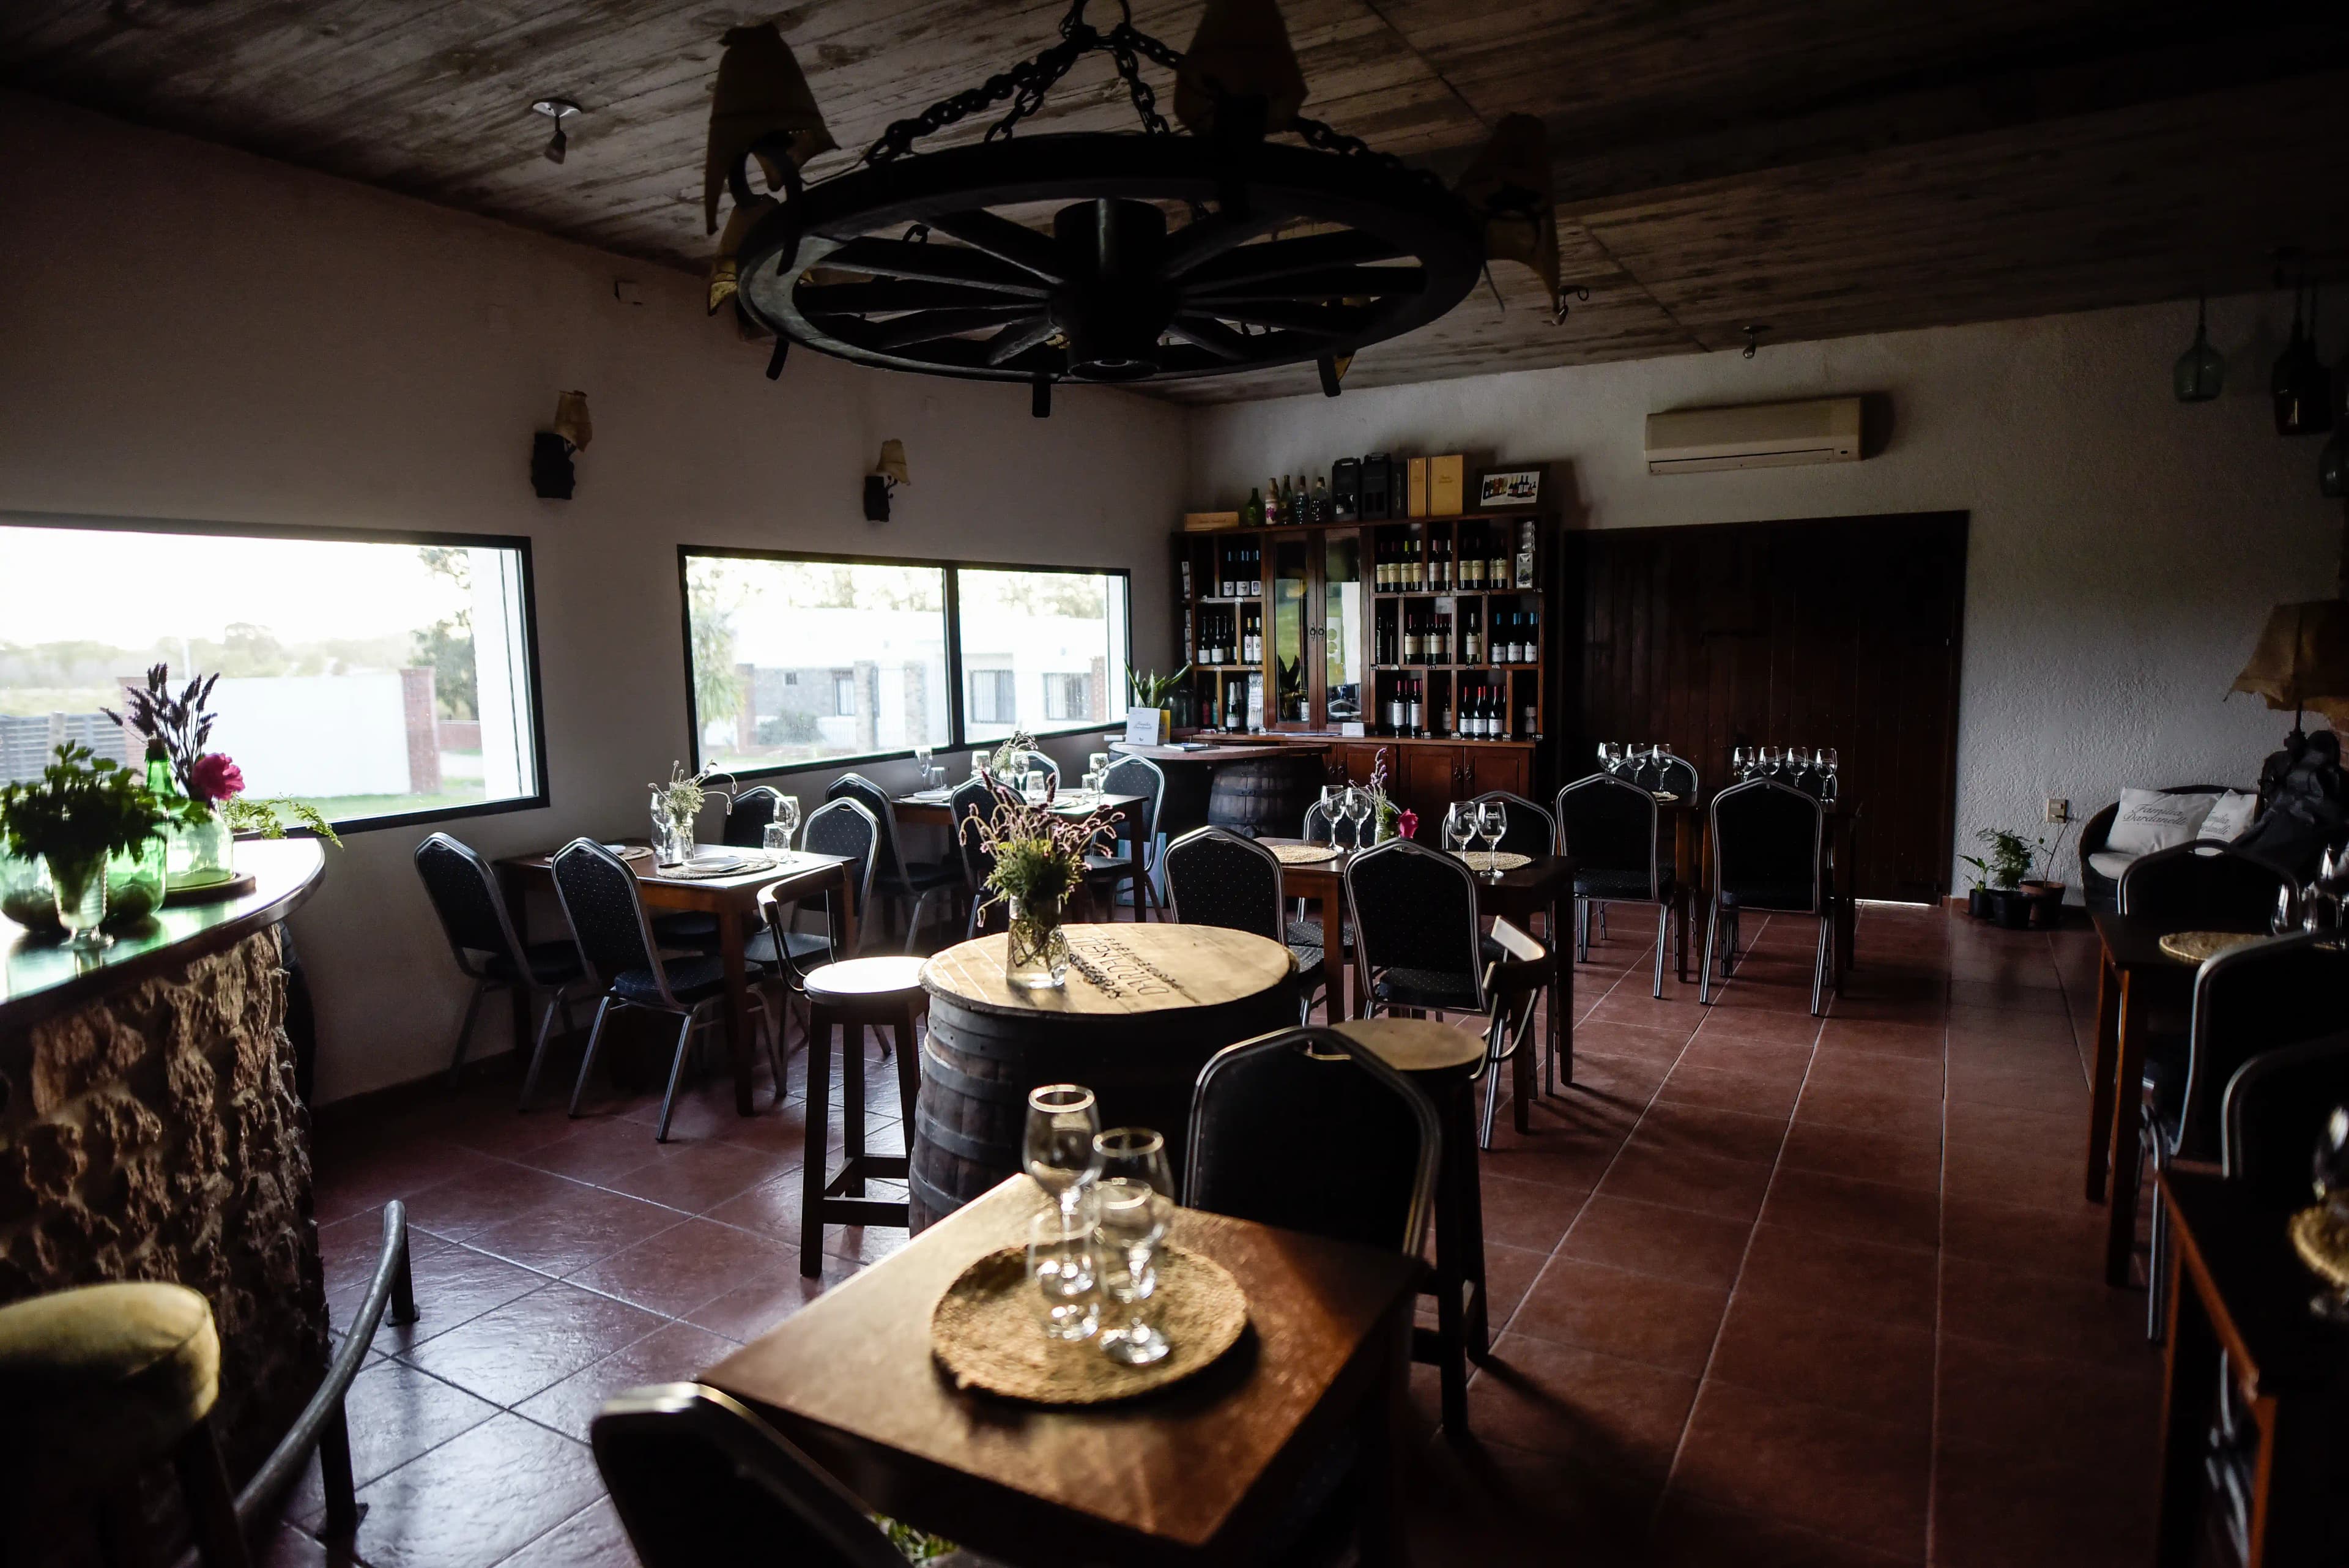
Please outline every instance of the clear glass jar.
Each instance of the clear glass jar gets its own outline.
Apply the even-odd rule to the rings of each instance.
[[[177,823],[171,827],[165,869],[170,887],[198,888],[232,880],[235,875],[233,867],[233,836],[217,805],[213,806],[201,822],[195,824]]]
[[[16,857],[0,848],[0,915],[36,935],[52,937],[61,934],[53,885],[45,861],[38,857]]]
[[[135,852],[109,857],[107,864],[108,922],[118,927],[135,924],[151,917],[161,908],[168,887],[169,832],[158,832]]]
[[[1064,986],[1070,961],[1060,901],[1032,904],[1014,897],[1009,900],[1009,928],[1006,954],[1006,979],[1010,985],[1030,989],[1059,989]]]
[[[107,915],[107,857],[100,853],[71,860],[50,856],[47,867],[54,888],[57,919],[67,933],[69,946],[88,950],[110,945],[111,940],[99,929]]]

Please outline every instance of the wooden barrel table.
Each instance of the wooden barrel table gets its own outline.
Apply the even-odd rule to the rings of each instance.
[[[1141,1125],[1162,1132],[1179,1184],[1193,1086],[1205,1062],[1226,1045],[1297,1023],[1295,962],[1285,946],[1264,938],[1216,927],[1162,922],[1068,926],[1071,964],[1063,989],[1029,992],[1004,980],[1006,936],[987,936],[945,950],[928,961],[921,976],[931,1000],[911,1149],[911,1217],[916,1232],[1021,1168],[1027,1095],[1040,1085],[1066,1082],[1094,1090],[1103,1127]]]
[[[1305,805],[1317,799],[1330,747],[1323,742],[1288,741],[1159,746],[1143,746],[1123,742],[1112,742],[1112,751],[1147,758],[1158,765],[1166,784],[1155,826],[1169,840],[1209,822],[1251,835],[1293,836],[1299,828]],[[1288,766],[1281,758],[1309,758],[1314,774],[1309,782],[1299,773],[1295,782],[1309,784],[1301,799],[1284,800],[1261,807],[1238,805],[1242,796],[1252,798],[1263,793],[1259,784],[1225,792],[1231,796],[1220,806],[1216,803],[1223,772],[1233,767],[1258,768],[1269,763],[1277,772]],[[1294,803],[1296,814],[1282,826],[1260,819],[1287,810]],[[1284,794],[1295,785],[1283,784]]]
[[[1219,766],[1213,776],[1206,815],[1208,823],[1251,838],[1262,836],[1294,837],[1302,832],[1306,811],[1318,799],[1324,782],[1324,764],[1320,754],[1266,747],[1264,755]]]

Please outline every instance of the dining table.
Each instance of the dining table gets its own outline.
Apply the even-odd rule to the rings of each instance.
[[[1359,992],[1347,1003],[1342,938],[1346,909],[1345,871],[1356,851],[1350,847],[1268,836],[1256,841],[1268,847],[1298,846],[1330,849],[1327,857],[1296,862],[1283,856],[1281,868],[1283,900],[1309,899],[1319,903],[1324,992],[1330,1018],[1363,1017],[1368,999]],[[1481,871],[1475,877],[1478,916],[1485,919],[1503,918],[1530,929],[1532,916],[1541,917],[1545,937],[1555,950],[1570,924],[1561,924],[1560,911],[1571,904],[1575,862],[1569,856],[1540,855],[1502,872],[1496,882]],[[1555,968],[1548,991],[1545,1040],[1564,1082],[1573,1082],[1572,953],[1565,952]],[[1514,1099],[1513,1122],[1519,1133],[1531,1131],[1530,1103],[1536,1096],[1536,1063],[1521,1051],[1512,1060]]]
[[[2138,1189],[2129,1177],[2140,1132],[2142,1080],[2147,1051],[2147,1018],[2159,1009],[2184,1022],[2199,965],[2164,950],[2160,939],[2186,929],[2232,929],[2214,920],[2184,921],[2098,910],[2090,912],[2099,946],[2095,1056],[2090,1075],[2091,1099],[2085,1188],[2090,1202],[2106,1202],[2110,1186],[2106,1247],[2106,1276],[2111,1286],[2127,1285],[2136,1245]]]
[[[658,866],[649,850],[622,857],[637,877],[639,895],[647,910],[703,912],[714,917],[727,997],[726,1033],[738,1114],[753,1116],[750,975],[745,955],[747,936],[759,920],[758,898],[771,887],[781,902],[800,902],[819,897],[826,898],[835,945],[843,953],[856,950],[855,920],[848,857],[799,851],[781,852],[710,846],[743,858],[743,868],[719,876],[683,876]],[[523,940],[529,941],[527,891],[554,891],[553,850],[502,858],[497,864],[506,900]],[[526,1038],[525,992],[516,987],[518,1038]]]
[[[1018,1563],[1115,1563],[1140,1568],[1241,1568],[1283,1562],[1299,1500],[1340,1459],[1352,1469],[1361,1563],[1392,1568],[1405,1561],[1399,1513],[1413,1305],[1424,1264],[1409,1255],[1176,1208],[1168,1238],[1227,1269],[1246,1297],[1247,1325],[1234,1348],[1187,1378],[1141,1396],[1093,1405],[1030,1404],[957,1386],[931,1351],[931,1315],[953,1281],[987,1254],[1025,1243],[1030,1220],[1050,1201],[1027,1177],[1011,1177],[704,1372],[700,1380],[742,1400],[870,1508],[976,1552]]]

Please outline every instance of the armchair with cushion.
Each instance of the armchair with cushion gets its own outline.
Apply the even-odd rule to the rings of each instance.
[[[2125,790],[2122,797],[2090,815],[2083,826],[2077,847],[2081,887],[2085,906],[2092,910],[2116,910],[2119,877],[2135,859],[2154,850],[2197,838],[2209,810],[2196,815],[2190,803],[2178,821],[2147,831],[2124,823],[2119,842],[2113,842],[2124,806],[2144,807],[2158,796],[2204,797],[2206,806],[2231,793],[2230,786],[2217,784],[2187,784],[2145,791]]]

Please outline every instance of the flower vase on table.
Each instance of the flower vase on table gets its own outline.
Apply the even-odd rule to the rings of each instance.
[[[36,934],[54,937],[60,934],[54,888],[45,860],[38,857],[20,857],[6,852],[4,843],[0,843],[0,915]]]
[[[1064,986],[1070,961],[1060,898],[1043,898],[1031,901],[1015,897],[1009,899],[1009,929],[1007,940],[1006,978],[1010,984],[1030,989],[1058,989]]]
[[[152,917],[162,906],[169,885],[168,866],[171,838],[168,831],[154,835],[134,849],[109,856],[106,865],[108,923],[117,926],[133,925]]]
[[[72,948],[96,950],[110,944],[112,939],[100,930],[107,915],[107,856],[102,853],[77,856],[53,855],[47,857],[47,867],[54,889],[57,918]]]
[[[234,879],[233,835],[218,806],[212,805],[196,821],[175,824],[169,833],[167,876],[171,886],[191,888],[218,885]]]

